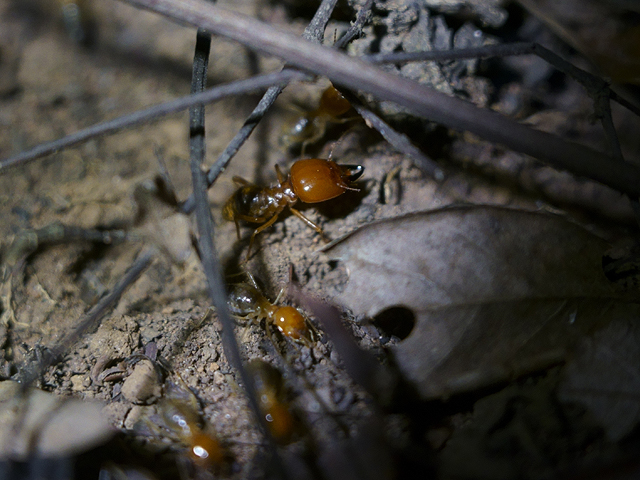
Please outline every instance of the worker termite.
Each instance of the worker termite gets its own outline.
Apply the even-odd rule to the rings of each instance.
[[[250,283],[231,284],[227,302],[231,313],[243,319],[258,321],[265,319],[267,331],[270,332],[269,324],[274,326],[286,337],[299,344],[310,346],[314,338],[314,330],[306,316],[292,306],[281,306],[277,305],[282,294],[282,290],[273,304],[260,291],[254,278],[248,273]]]
[[[198,424],[198,414],[191,406],[177,399],[165,399],[159,406],[160,413],[166,426],[175,437],[189,449],[188,454],[193,463],[203,468],[208,469],[222,465],[224,461],[224,451],[218,439],[211,433],[200,428]]]
[[[293,207],[298,200],[307,203],[316,203],[332,199],[339,196],[348,190],[359,191],[350,184],[362,175],[364,167],[357,165],[339,165],[331,160],[331,154],[328,159],[305,159],[296,161],[292,166],[289,174],[286,178],[276,164],[277,184],[269,187],[262,187],[252,184],[240,177],[233,177],[234,182],[241,187],[228,199],[223,208],[223,218],[235,222],[238,237],[240,239],[239,220],[262,224],[252,233],[246,258],[249,259],[252,246],[256,235],[270,226],[277,220],[278,216],[287,206],[291,212],[320,234],[324,235],[322,229]]]
[[[259,407],[267,422],[272,437],[278,444],[285,445],[292,442],[300,426],[285,398],[283,380],[280,371],[264,361],[253,359],[246,365],[246,369],[252,379],[256,392]]]
[[[187,457],[194,466],[207,470],[212,470],[222,468],[228,459],[224,448],[210,425],[203,424],[199,411],[199,402],[195,395],[186,385],[177,373],[172,372],[173,379],[167,378],[164,385],[165,395],[157,404],[155,408],[157,413],[150,415],[144,415],[139,419],[134,428],[137,434],[154,437],[158,439],[168,439],[187,448]],[[170,372],[170,368],[162,362],[155,364],[166,372]]]
[[[288,149],[301,144],[301,156],[303,156],[307,146],[314,143],[324,136],[328,123],[343,123],[354,119],[355,117],[340,118],[340,117],[350,111],[352,107],[348,100],[331,84],[323,93],[316,109],[306,113],[298,119],[293,126],[285,127],[286,132],[280,137],[280,143]]]

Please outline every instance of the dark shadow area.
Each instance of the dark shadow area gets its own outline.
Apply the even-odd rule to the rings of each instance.
[[[385,336],[394,336],[401,340],[409,336],[415,325],[415,315],[409,308],[401,306],[393,306],[382,311],[372,319],[374,324]]]

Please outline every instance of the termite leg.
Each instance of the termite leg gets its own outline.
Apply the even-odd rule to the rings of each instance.
[[[233,176],[232,181],[238,186],[248,186],[252,185],[250,182],[239,176]]]
[[[267,335],[268,338],[270,342],[274,347],[277,352],[278,348],[273,337],[273,333],[271,329],[275,327],[270,321],[266,320],[265,321],[265,327]]]
[[[316,231],[322,237],[323,241],[328,242],[329,240],[324,233],[321,227],[320,227],[310,220],[299,211],[294,208],[290,208],[291,212],[300,219],[308,226]]]
[[[254,319],[250,318],[247,316],[242,316],[231,314],[232,317],[238,325],[245,327],[249,324],[251,323],[255,323]]]
[[[305,158],[305,153],[307,145],[311,144],[310,140],[306,139],[308,140],[303,141],[301,147],[300,158]]]
[[[272,303],[277,304],[278,304],[284,292],[284,287],[283,287],[278,294],[274,302]]]
[[[250,239],[249,246],[247,252],[246,261],[248,261],[250,257],[250,253],[256,236],[261,232],[267,228],[274,224],[278,217],[277,213],[270,219],[265,223],[259,226],[253,233]]]
[[[254,277],[250,272],[246,271],[245,274],[247,277],[251,286],[255,288],[256,290],[260,291],[260,289]]]
[[[304,158],[307,146],[315,144],[319,140],[325,135],[326,129],[326,125],[327,121],[322,117],[317,117],[312,121],[315,125],[315,131],[312,136],[306,139],[302,142],[301,149],[300,158]]]

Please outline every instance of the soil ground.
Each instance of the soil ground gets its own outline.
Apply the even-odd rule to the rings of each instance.
[[[39,348],[53,345],[76,326],[83,314],[119,280],[145,246],[176,240],[151,228],[170,214],[142,214],[138,188],[159,174],[158,153],[164,161],[179,199],[186,199],[190,191],[187,114],[182,114],[86,143],[0,175],[0,227],[7,244],[14,236],[58,222],[87,229],[114,229],[137,233],[139,238],[103,247],[75,241],[40,249],[16,269],[4,283],[0,341],[3,346],[0,375],[13,378]],[[169,431],[150,435],[143,426],[156,420],[161,399],[174,383],[196,395],[202,420],[223,441],[229,460],[215,475],[232,478],[259,476],[265,469],[264,443],[241,388],[222,351],[219,323],[206,295],[206,282],[195,250],[187,259],[179,264],[163,253],[127,292],[94,332],[80,339],[44,377],[40,387],[56,394],[101,401],[112,425],[128,433],[119,438],[126,446],[111,463],[124,466],[135,456],[150,478],[171,478],[176,474],[201,476],[184,458],[184,442]],[[92,23],[93,41],[88,47],[73,41],[63,26],[60,2],[30,2],[3,2],[0,8],[0,154],[1,158],[102,121],[188,94],[194,43],[194,31],[117,2],[87,2],[84,13]],[[301,208],[333,240],[371,221],[463,202],[554,209],[567,205],[582,221],[600,229],[602,215],[627,223],[632,216],[625,203],[607,189],[555,189],[566,177],[513,154],[447,132],[451,167],[444,182],[434,182],[362,124],[355,122],[352,128],[339,126],[311,151],[325,158],[339,137],[332,156],[341,163],[365,166],[359,192],[350,192],[321,206]],[[348,277],[344,267],[319,252],[322,238],[289,213],[258,237],[255,256],[241,267],[252,229],[243,226],[239,242],[233,224],[222,219],[221,207],[235,188],[231,177],[238,174],[260,185],[275,181],[275,163],[287,168],[295,157],[278,145],[284,123],[297,116],[294,104],[311,108],[327,82],[291,86],[209,193],[215,224],[215,241],[230,284],[242,281],[242,269],[252,272],[271,301],[288,284],[291,267],[303,288],[329,300],[341,291]],[[425,421],[421,414],[379,415],[365,392],[345,373],[331,343],[322,334],[312,348],[292,344],[275,333],[273,345],[262,323],[244,322],[236,332],[246,359],[264,359],[286,372],[286,398],[304,426],[282,454],[295,469],[296,459],[317,456],[344,437],[344,428],[354,435],[381,418],[397,445],[411,446],[409,423]],[[278,60],[258,58],[240,46],[214,38],[208,84],[215,85],[278,67]],[[212,162],[243,123],[258,97],[244,96],[222,101],[206,108],[208,162]],[[360,346],[383,358],[385,347],[399,341],[345,311],[344,322]],[[250,1],[218,2],[248,14],[259,13],[265,19],[302,33],[306,19],[289,17],[287,9],[276,5],[256,5]],[[159,376],[134,373],[143,362],[137,356],[153,348],[171,365]],[[415,443],[419,456],[437,450],[449,433],[432,424]],[[509,167],[485,175],[487,157]],[[486,85],[470,88],[481,102]],[[516,176],[504,182],[505,171],[518,170]],[[513,187],[517,178],[529,179],[525,186]],[[576,116],[589,107],[582,99]],[[330,27],[344,28],[345,22],[337,22]],[[467,158],[477,156],[473,168]],[[321,407],[312,391],[325,402]]]

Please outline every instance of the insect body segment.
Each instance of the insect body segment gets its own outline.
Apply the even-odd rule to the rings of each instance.
[[[296,418],[291,411],[288,404],[285,399],[283,381],[282,376],[279,371],[266,362],[259,360],[251,360],[246,367],[247,371],[252,378],[258,399],[259,408],[264,416],[272,436],[276,442],[283,445],[291,442],[294,438],[297,428]]]
[[[167,399],[161,404],[160,408],[161,414],[166,425],[180,441],[189,447],[189,456],[194,463],[204,468],[209,468],[221,465],[224,461],[224,451],[218,440],[215,436],[204,431],[198,426],[198,415],[186,405],[177,400]]]
[[[310,331],[308,327],[306,319],[303,316],[297,309],[291,306],[285,306],[283,307],[278,307],[273,314],[272,321],[273,323],[283,335],[299,343],[306,343],[310,342]]]
[[[322,229],[293,207],[298,200],[307,203],[317,203],[334,198],[349,190],[359,191],[350,184],[359,178],[365,169],[361,166],[339,165],[330,159],[303,159],[294,163],[290,174],[285,177],[276,165],[278,181],[276,185],[264,188],[254,185],[239,177],[234,177],[234,182],[241,187],[228,199],[223,208],[223,218],[234,221],[239,238],[239,220],[262,224],[252,234],[247,255],[248,259],[256,235],[273,224],[281,212],[288,206],[297,217],[323,236]]]
[[[323,93],[320,100],[318,109],[316,111],[316,115],[324,115],[330,117],[337,117],[346,113],[350,110],[351,106],[350,102],[331,84]]]
[[[350,182],[360,177],[364,169],[360,166],[339,165],[331,160],[315,159],[305,159],[295,162],[292,166],[290,174],[291,184],[295,187],[294,192],[301,201],[307,203],[316,203],[331,199],[341,195],[347,190],[360,191],[350,186]]]
[[[305,147],[318,141],[325,133],[328,123],[340,123],[351,120],[353,118],[339,118],[351,109],[351,105],[347,99],[336,89],[331,85],[324,91],[318,104],[318,108],[300,117],[293,126],[288,128],[286,133],[281,136],[281,143],[288,148],[302,144],[302,150],[301,154],[304,155]]]
[[[229,308],[232,314],[242,318],[258,321],[264,319],[267,323],[276,327],[286,337],[297,343],[309,346],[312,341],[312,331],[305,316],[295,308],[290,306],[277,306],[278,298],[275,303],[271,303],[259,290],[255,284],[242,283],[231,286],[228,301]]]
[[[285,208],[297,203],[297,197],[288,178],[284,179],[281,173],[278,169],[278,183],[271,187],[261,187],[251,184],[240,177],[232,178],[240,187],[229,199],[223,208],[223,215],[226,220],[234,220],[238,226],[238,219],[253,223],[263,223],[273,219]]]

